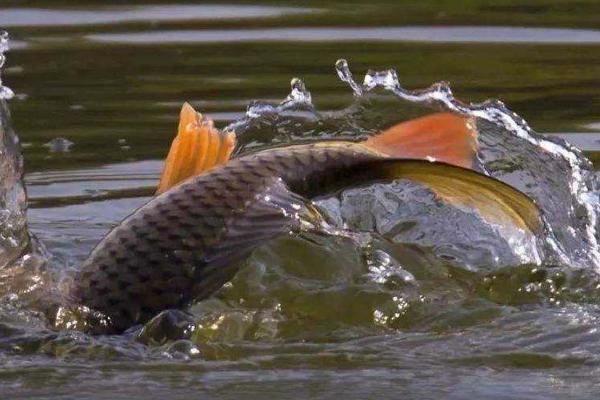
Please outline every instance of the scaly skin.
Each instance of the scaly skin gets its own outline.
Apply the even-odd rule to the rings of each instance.
[[[270,149],[236,159],[199,176],[190,179],[153,199],[128,217],[102,240],[90,255],[75,278],[70,294],[72,301],[105,315],[110,321],[110,330],[120,332],[136,324],[145,322],[164,309],[185,307],[192,302],[208,297],[234,276],[242,259],[257,246],[274,237],[291,232],[298,232],[308,220],[315,217],[313,210],[300,196],[312,197],[341,186],[361,173],[362,167],[384,156],[358,143],[344,142],[322,142],[317,144],[301,145]]]

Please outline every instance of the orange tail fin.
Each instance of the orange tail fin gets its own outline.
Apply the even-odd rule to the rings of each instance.
[[[452,113],[437,113],[398,124],[365,141],[365,145],[382,153],[397,158],[422,159],[432,158],[439,161],[471,169],[476,152],[477,144],[477,132],[470,118]]]
[[[179,123],[178,134],[173,141],[167,157],[157,190],[158,195],[190,177],[198,175],[218,165],[227,163],[235,146],[236,137],[234,132],[227,132],[223,133],[214,127],[212,120],[205,118],[194,110],[190,104],[186,103],[182,106]]]

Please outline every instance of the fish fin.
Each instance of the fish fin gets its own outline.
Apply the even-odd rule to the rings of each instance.
[[[198,269],[195,281],[197,286],[194,291],[200,299],[207,293],[211,293],[233,277],[238,268],[235,264],[245,258],[257,247],[282,235],[307,231],[318,231],[325,221],[319,212],[309,200],[289,190],[282,180],[274,178],[267,182],[263,188],[256,193],[254,200],[245,207],[236,210],[228,221],[221,235],[215,237],[203,257],[203,267]]]
[[[177,135],[173,141],[166,159],[157,190],[158,195],[192,176],[196,176],[218,165],[227,163],[236,144],[236,137],[234,131],[222,132],[214,127],[213,121],[196,112],[189,103],[184,103],[181,110]]]
[[[486,222],[506,227],[511,226],[536,234],[542,233],[543,225],[541,211],[529,197],[506,183],[472,170],[444,163],[419,160],[388,160],[379,161],[375,168],[381,168],[386,177],[392,179],[405,178],[422,184],[430,189],[443,200],[462,209],[475,210]]]
[[[364,145],[381,153],[395,158],[430,159],[471,169],[476,152],[477,144],[477,133],[474,122],[470,118],[454,113],[444,112],[446,113],[438,113],[411,120],[395,125],[363,142]]]

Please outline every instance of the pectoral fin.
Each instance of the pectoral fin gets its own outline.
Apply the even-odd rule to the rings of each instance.
[[[239,261],[244,259],[257,247],[283,235],[305,231],[319,231],[323,222],[323,218],[309,200],[289,190],[281,179],[273,178],[267,182],[256,194],[253,201],[249,202],[245,207],[235,210],[220,235],[215,238],[203,256],[204,267],[199,269],[195,278],[196,285],[194,290],[197,298],[203,298],[211,294],[234,276],[239,266]]]

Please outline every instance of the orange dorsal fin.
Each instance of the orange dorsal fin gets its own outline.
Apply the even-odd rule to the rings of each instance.
[[[447,112],[434,114],[404,122],[391,127],[377,135],[369,138],[363,144],[382,153],[396,158],[419,159],[431,159],[471,169],[477,148],[477,133],[474,123],[470,118],[460,115]]]
[[[222,132],[214,127],[213,121],[196,112],[190,104],[184,103],[181,110],[178,133],[171,145],[170,150],[167,156],[156,194],[162,193],[167,190],[190,177],[198,175],[218,165],[227,163],[235,146],[236,137],[234,132]]]

